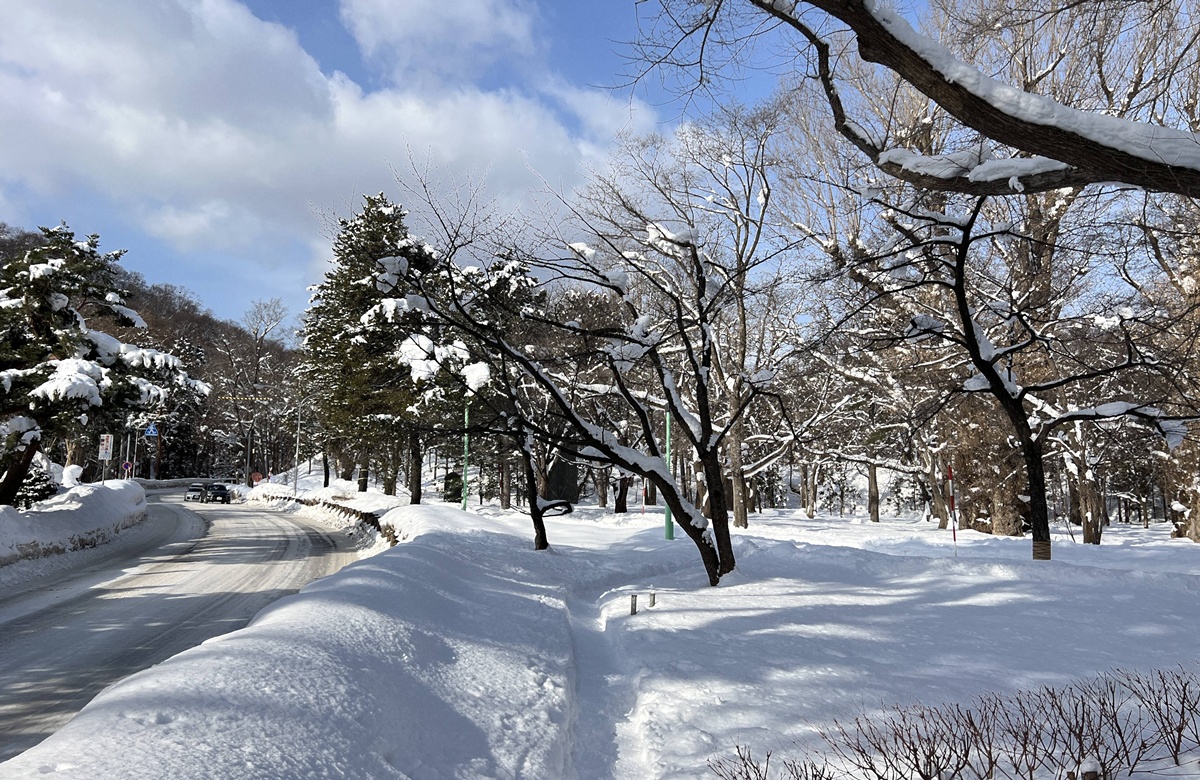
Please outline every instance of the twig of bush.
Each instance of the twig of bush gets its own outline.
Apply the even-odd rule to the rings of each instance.
[[[709,769],[722,780],[938,780],[950,778],[977,780],[1040,780],[1044,778],[1108,779],[1133,776],[1200,759],[1200,675],[1184,667],[1147,673],[1117,670],[1061,687],[1044,687],[1009,695],[983,694],[966,706],[960,704],[897,706],[839,721],[819,730],[824,752],[805,749],[799,759],[755,758],[749,746],[737,745],[734,755],[711,759]]]

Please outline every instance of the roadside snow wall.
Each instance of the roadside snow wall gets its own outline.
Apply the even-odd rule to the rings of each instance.
[[[113,480],[98,484],[79,485],[23,511],[7,506],[0,507],[0,567],[25,559],[34,559],[97,546],[112,540],[116,535],[140,522],[146,517],[147,507],[143,487],[130,480]]]

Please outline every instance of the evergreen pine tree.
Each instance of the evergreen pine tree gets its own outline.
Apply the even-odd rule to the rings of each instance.
[[[415,399],[411,376],[398,365],[394,354],[409,334],[407,313],[387,303],[391,300],[375,281],[381,258],[398,258],[417,267],[431,263],[431,249],[410,237],[404,222],[405,212],[382,194],[365,197],[362,210],[355,217],[339,220],[340,230],[334,244],[335,265],[313,290],[310,306],[304,317],[304,375],[318,394],[315,402],[328,449],[362,466],[374,457],[390,465],[391,473],[384,476],[389,488],[403,448],[415,432],[411,409]]]
[[[18,509],[28,509],[34,504],[56,495],[58,487],[49,472],[41,466],[35,463],[30,468],[15,497],[14,504]]]
[[[114,419],[130,409],[149,409],[161,404],[171,386],[203,390],[190,379],[175,357],[156,350],[133,347],[90,325],[86,318],[145,327],[137,314],[125,306],[116,282],[117,263],[122,252],[100,253],[98,235],[79,240],[66,225],[42,229],[43,243],[4,258],[0,274],[0,416],[0,504],[12,504],[44,439],[78,437],[90,421],[110,416]]]

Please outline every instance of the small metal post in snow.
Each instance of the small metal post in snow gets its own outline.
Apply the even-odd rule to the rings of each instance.
[[[630,611],[630,615],[637,615],[637,594],[631,594]]]
[[[652,591],[649,594],[649,601],[648,605],[651,609],[656,605],[656,593]]]

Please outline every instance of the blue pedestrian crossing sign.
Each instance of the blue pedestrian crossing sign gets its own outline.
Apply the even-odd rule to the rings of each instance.
[[[159,434],[158,430],[155,424],[151,423],[148,428],[144,432],[144,437],[157,437]]]

